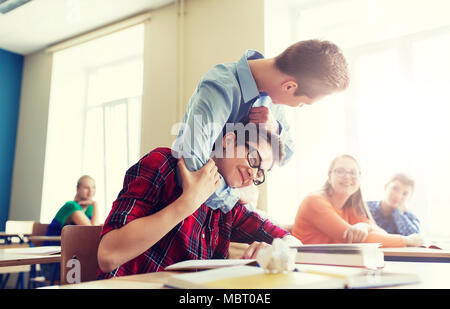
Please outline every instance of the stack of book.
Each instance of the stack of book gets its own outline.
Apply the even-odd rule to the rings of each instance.
[[[296,263],[303,264],[312,264],[327,265],[342,266],[361,267],[369,269],[379,269],[384,267],[384,255],[379,243],[364,243],[360,244],[328,244],[306,245],[295,247],[297,250]]]

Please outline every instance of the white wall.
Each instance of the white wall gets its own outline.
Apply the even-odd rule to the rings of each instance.
[[[86,75],[84,67],[67,64],[65,60],[65,55],[55,54],[53,63],[51,93],[50,98],[46,147],[42,192],[42,202],[40,218],[40,222],[51,222],[59,208],[67,201],[74,198],[76,191],[76,182],[80,176],[81,164],[82,135],[83,123],[84,102],[86,98]],[[57,198],[64,195],[64,199]]]
[[[169,147],[171,145],[170,136],[170,129],[172,125],[176,120],[177,82],[176,52],[177,46],[176,34],[177,24],[177,17],[175,5],[170,5],[154,11],[151,20],[145,25],[144,38],[144,82],[142,99],[141,142],[141,156],[156,147],[163,146]]]
[[[9,217],[10,220],[39,220],[40,213],[44,166],[46,140],[51,77],[52,65],[53,60],[52,55],[44,52],[38,52],[25,57],[24,64],[19,116],[14,166]]]

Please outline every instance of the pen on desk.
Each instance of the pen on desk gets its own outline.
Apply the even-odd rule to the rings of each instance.
[[[332,277],[339,279],[346,279],[350,276],[346,275],[338,274],[330,272],[315,270],[299,269],[301,268],[295,267],[293,271],[296,272],[304,273],[309,274],[322,275]]]
[[[360,273],[344,274],[342,274],[330,271],[315,269],[302,269],[296,266],[293,270],[294,272],[298,272],[310,274],[320,275],[332,277],[334,278],[347,280],[351,277],[358,276],[378,276],[382,274],[382,270],[380,269],[362,269]]]

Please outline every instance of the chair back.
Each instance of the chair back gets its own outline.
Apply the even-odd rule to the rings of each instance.
[[[32,229],[32,236],[45,236],[48,228],[49,224],[46,224],[38,222],[34,222]],[[42,246],[43,242],[42,240],[32,240],[31,242],[35,247]]]
[[[103,227],[98,225],[94,226],[67,225],[62,229],[61,240],[61,284],[75,283],[95,280],[98,267],[97,252],[100,240],[100,234]]]
[[[22,221],[8,220],[7,222],[6,220],[5,232],[10,233],[24,234],[31,235],[35,221]]]
[[[24,235],[31,235],[32,233],[34,221],[24,221],[8,220],[7,222],[6,220],[5,232],[11,234],[16,234],[16,236],[10,238],[9,243],[16,244],[20,243],[21,244],[25,243],[25,240]]]

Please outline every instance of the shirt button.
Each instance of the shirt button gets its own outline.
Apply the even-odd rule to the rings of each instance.
[[[205,234],[203,232],[202,234],[202,238],[204,239],[205,238]]]

